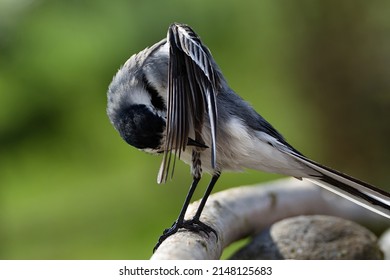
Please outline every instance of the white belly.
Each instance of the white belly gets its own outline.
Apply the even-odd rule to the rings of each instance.
[[[234,171],[240,171],[246,168],[287,175],[297,177],[301,177],[308,173],[306,167],[281,150],[288,150],[288,148],[274,138],[262,132],[249,133],[243,124],[238,119],[234,119],[226,124],[225,128],[222,127],[217,133],[217,168],[221,171],[227,170]],[[209,173],[215,172],[211,167],[211,149],[205,149],[201,154],[202,169]],[[181,159],[188,164],[191,164],[192,147],[187,147],[186,151],[182,154]],[[210,136],[209,129],[205,127],[203,131],[203,135],[206,145],[210,146]]]

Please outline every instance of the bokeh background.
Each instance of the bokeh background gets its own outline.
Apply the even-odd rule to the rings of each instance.
[[[231,86],[246,99],[287,138],[292,145],[311,158],[389,190],[390,174],[390,1],[335,1],[303,0],[293,1],[255,0],[244,1],[226,0],[170,1],[42,0],[0,0],[0,259],[147,259],[160,233],[176,219],[191,180],[188,166],[180,163],[173,180],[162,186],[155,184],[161,158],[138,151],[122,141],[109,122],[105,112],[107,87],[119,66],[131,55],[163,38],[171,22],[182,22],[191,25],[211,50]],[[272,180],[280,176],[248,171],[241,174],[223,174],[215,191],[230,187]],[[206,174],[195,196],[199,199],[209,178]]]

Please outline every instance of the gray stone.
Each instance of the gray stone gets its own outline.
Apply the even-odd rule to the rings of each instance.
[[[234,254],[230,259],[270,259],[274,260],[279,259],[325,259],[330,260],[351,259],[383,259],[383,254],[378,245],[376,236],[367,229],[353,222],[336,217],[315,215],[317,216],[301,216],[285,219],[272,225],[269,229],[262,232],[257,236],[246,246]]]
[[[384,232],[380,237],[378,243],[380,247],[384,254],[384,258],[387,260],[390,260],[390,228]]]

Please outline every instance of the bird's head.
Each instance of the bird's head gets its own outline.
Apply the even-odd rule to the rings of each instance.
[[[129,144],[137,148],[150,152],[160,152],[166,120],[166,98],[168,70],[168,45],[165,39],[132,56],[131,56],[115,75],[109,87],[107,95],[107,113],[111,122],[124,140]]]

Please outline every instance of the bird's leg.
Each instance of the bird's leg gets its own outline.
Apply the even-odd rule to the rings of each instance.
[[[213,189],[213,188],[220,176],[220,173],[218,172],[212,176],[212,178],[207,188],[199,205],[196,213],[193,218],[193,220],[199,220],[202,212],[207,200]]]
[[[193,181],[190,188],[188,192],[184,203],[181,210],[178,218],[170,228],[164,230],[163,234],[160,237],[158,241],[153,250],[154,251],[158,248],[165,239],[174,234],[181,228],[183,228],[185,214],[194,192],[200,180],[200,177],[194,177]]]
[[[211,193],[214,186],[220,176],[220,173],[215,173],[217,174],[214,174],[209,184],[199,205],[197,211],[191,220],[188,220],[184,221],[183,228],[185,228],[189,230],[194,232],[198,232],[202,231],[206,233],[208,235],[211,231],[218,238],[217,232],[212,228],[204,223],[200,221],[200,217],[205,205],[208,198]]]
[[[192,152],[192,169],[191,169],[193,177],[193,181],[190,188],[188,192],[184,203],[181,210],[178,218],[170,228],[164,230],[153,250],[154,252],[158,248],[165,239],[174,234],[181,228],[184,228],[184,218],[185,214],[194,192],[201,178],[201,172],[202,174],[200,155],[199,151],[197,149],[193,149]]]
[[[192,219],[188,220],[184,220],[184,217],[189,204],[201,177],[201,167],[199,153],[194,150],[193,152],[192,159],[193,163],[192,167],[193,181],[187,195],[178,218],[170,228],[164,230],[153,250],[154,251],[160,246],[162,242],[170,236],[176,233],[180,228],[184,228],[190,231],[195,232],[205,232],[208,236],[211,231],[218,238],[217,232],[212,228],[204,223],[200,221],[200,217],[205,205],[208,198],[215,184],[220,176],[219,172],[214,174],[207,188],[201,201],[195,214]]]

